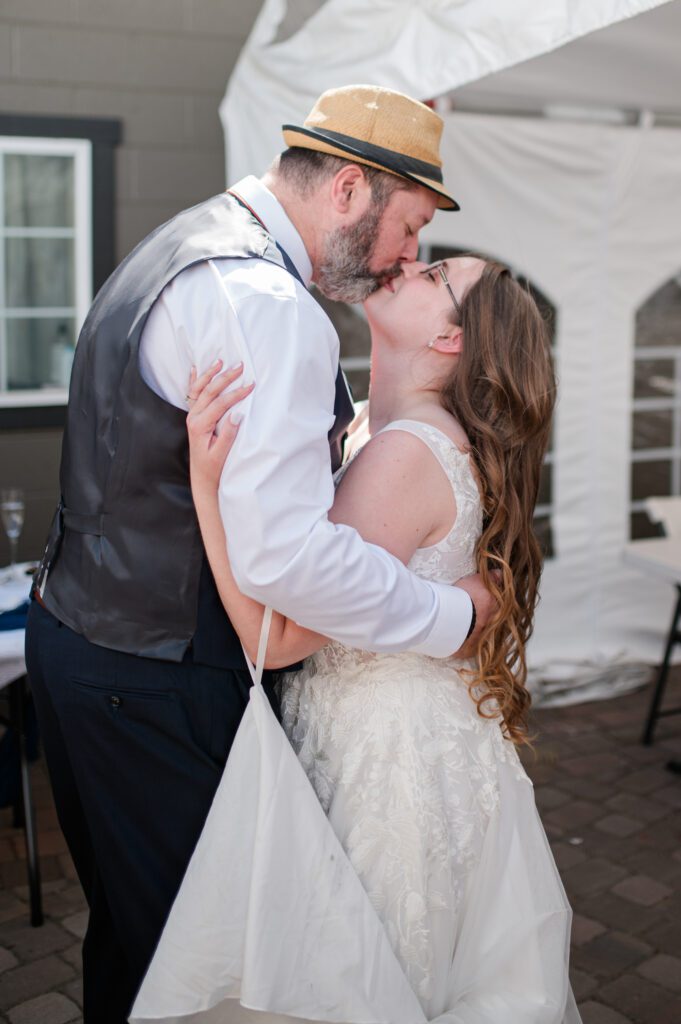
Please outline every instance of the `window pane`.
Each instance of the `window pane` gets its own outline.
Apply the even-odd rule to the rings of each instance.
[[[533,522],[535,534],[538,540],[544,557],[547,558],[553,557],[554,553],[552,535],[551,520],[549,516],[536,516]]]
[[[546,505],[550,505],[552,498],[552,466],[549,462],[542,466],[537,504]]]
[[[6,243],[6,302],[9,307],[72,307],[75,303],[74,272],[74,240],[58,238],[7,238]]]
[[[667,459],[657,461],[632,463],[632,500],[641,500],[653,496],[660,496],[671,495],[671,462]]]
[[[633,417],[633,432],[632,445],[635,450],[672,447],[673,410],[653,410],[636,412]]]
[[[346,376],[351,389],[354,401],[357,402],[368,398],[369,380],[369,369],[362,369],[358,370],[350,370],[346,372]]]
[[[68,386],[75,342],[75,320],[71,318],[26,318],[6,321],[7,335],[7,354],[8,386],[9,390],[41,388],[45,386],[64,387]]]
[[[73,199],[74,193],[74,161],[72,156],[48,156],[28,154],[5,154],[5,224],[10,227],[72,227],[74,223]]]
[[[678,346],[680,342],[678,323],[681,313],[681,275],[666,282],[639,308],[636,318],[636,347],[659,346]]]
[[[634,364],[634,398],[659,397],[672,398],[676,392],[676,388],[674,376],[674,363],[670,360],[636,360]]]
[[[655,538],[657,537],[664,536],[664,531],[660,523],[653,523],[645,512],[632,512],[630,518],[630,535],[632,540]]]

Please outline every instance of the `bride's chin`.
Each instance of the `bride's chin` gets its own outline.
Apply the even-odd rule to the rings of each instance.
[[[368,314],[373,309],[379,308],[383,304],[381,300],[385,298],[385,290],[383,287],[379,286],[364,300],[362,304]]]

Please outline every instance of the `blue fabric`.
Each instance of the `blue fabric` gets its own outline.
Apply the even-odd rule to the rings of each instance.
[[[30,604],[28,599],[17,607],[0,614],[0,631],[7,631],[25,628],[27,615]]]

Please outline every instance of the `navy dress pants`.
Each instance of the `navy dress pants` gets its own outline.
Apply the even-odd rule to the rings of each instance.
[[[98,647],[66,627],[34,601],[27,626],[27,666],[59,819],[91,910],[83,950],[85,1024],[122,1024],[126,1021],[208,812],[247,701],[251,680],[247,671],[218,669],[193,663],[189,654],[179,663],[142,658]]]

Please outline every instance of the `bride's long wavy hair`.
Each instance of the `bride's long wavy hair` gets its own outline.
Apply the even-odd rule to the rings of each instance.
[[[489,718],[503,716],[503,731],[515,744],[528,743],[527,720],[531,699],[526,684],[527,671],[525,649],[532,630],[542,564],[541,550],[533,529],[533,512],[537,499],[542,463],[548,442],[556,392],[547,325],[532,295],[512,277],[508,268],[496,261],[486,261],[480,278],[463,296],[460,315],[451,318],[462,327],[463,345],[457,363],[441,391],[441,404],[458,420],[468,436],[482,494],[483,526],[477,549],[478,569],[486,586],[498,600],[498,608],[480,637],[475,668],[467,679],[480,715]]]

